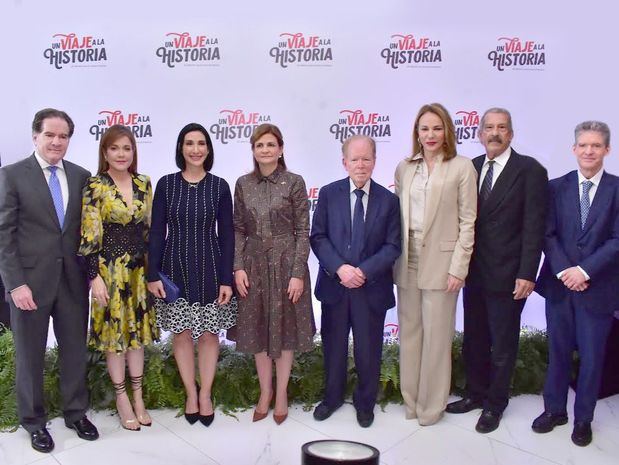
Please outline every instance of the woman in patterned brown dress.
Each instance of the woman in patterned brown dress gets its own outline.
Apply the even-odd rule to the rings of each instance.
[[[234,206],[235,250],[234,269],[235,284],[240,297],[236,332],[237,350],[254,354],[261,392],[252,421],[259,421],[266,417],[274,393],[272,383],[272,365],[275,360],[276,379],[274,420],[279,424],[285,420],[288,412],[287,387],[295,350],[303,352],[311,349],[315,328],[313,316],[309,273],[307,263],[309,252],[309,211],[305,183],[302,177],[287,171],[283,156],[283,140],[280,130],[272,124],[264,124],[257,127],[250,139],[254,160],[254,171],[239,178],[235,185]]]

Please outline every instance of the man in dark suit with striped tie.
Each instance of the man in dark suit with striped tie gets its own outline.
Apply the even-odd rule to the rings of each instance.
[[[37,112],[32,123],[32,134],[35,150],[32,155],[13,164],[0,168],[0,274],[6,288],[10,294],[11,320],[16,352],[16,385],[19,422],[30,434],[32,447],[41,452],[51,452],[55,444],[46,428],[47,416],[44,403],[43,380],[44,359],[49,323],[51,316],[59,350],[60,382],[64,420],[67,427],[75,430],[80,438],[90,440],[98,439],[97,428],[84,416],[88,406],[88,393],[86,385],[86,334],[88,314],[88,287],[85,269],[76,256],[80,238],[81,192],[90,172],[64,159],[74,128],[73,121],[65,112],[49,108]]]
[[[576,126],[573,150],[579,169],[550,182],[550,198],[544,254],[545,259],[536,289],[546,300],[546,313],[549,348],[549,364],[544,390],[544,412],[532,423],[532,429],[540,434],[550,432],[555,426],[567,423],[567,397],[571,374],[573,351],[577,348],[580,362],[574,408],[574,425],[571,439],[577,445],[586,447],[592,440],[591,424],[600,387],[607,338],[612,325],[614,311],[618,308],[619,286],[619,273],[616,266],[619,261],[619,178],[604,171],[603,163],[610,150],[610,130],[604,122],[587,121]]]
[[[545,168],[535,158],[518,154],[510,146],[513,136],[511,114],[503,108],[491,108],[482,115],[479,137],[486,150],[486,154],[475,158],[473,162],[480,179],[478,212],[475,228],[475,242],[463,296],[464,316],[464,331],[463,352],[467,385],[464,399],[446,405],[448,413],[463,413],[479,408],[483,409],[476,426],[478,432],[487,433],[496,429],[508,404],[510,384],[517,356],[520,330],[520,317],[527,298],[533,292],[544,240],[548,180]]]

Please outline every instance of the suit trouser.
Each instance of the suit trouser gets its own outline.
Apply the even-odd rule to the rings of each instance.
[[[546,313],[549,348],[549,362],[544,389],[544,398],[545,410],[552,413],[566,413],[566,407],[569,384],[571,377],[573,350],[578,349],[580,363],[578,375],[574,408],[574,421],[592,422],[600,386],[607,338],[612,324],[613,314],[597,314],[576,307],[570,294],[565,293],[565,297],[557,301],[546,300]]]
[[[325,370],[325,390],[323,402],[331,408],[337,408],[343,403],[346,391],[349,332],[352,327],[354,343],[354,358],[358,381],[353,394],[353,402],[356,409],[365,412],[372,411],[376,402],[382,356],[382,348],[386,310],[370,309],[364,294],[360,289],[346,290],[342,299],[334,305],[322,304],[321,329]]]
[[[427,290],[418,288],[416,259],[409,262],[406,288],[398,286],[398,316],[400,347],[400,386],[406,409],[406,419],[418,418],[419,424],[432,424],[439,420],[446,406],[451,384],[451,352],[454,333],[457,292],[448,293],[444,290]],[[409,251],[415,245],[410,240]]]
[[[18,310],[11,301],[11,321],[16,351],[16,383],[19,421],[27,431],[32,432],[44,427],[47,421],[47,415],[44,403],[44,391],[43,386],[45,354],[50,315],[53,319],[54,334],[57,340],[60,371],[60,389],[62,397],[63,413],[66,422],[72,423],[83,417],[88,407],[88,393],[86,385],[86,371],[87,359],[86,338],[88,315],[87,305],[74,299],[63,273],[59,282],[58,291],[54,302],[50,305],[38,306],[37,310],[31,311]]]
[[[514,300],[511,292],[494,292],[468,286],[463,291],[464,321],[463,354],[465,365],[467,396],[475,400],[484,401],[484,409],[498,413],[503,412],[509,402],[509,389],[517,357],[520,329],[520,318],[526,299]]]

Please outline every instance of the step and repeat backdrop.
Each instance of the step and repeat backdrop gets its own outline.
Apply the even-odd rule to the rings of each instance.
[[[574,125],[586,119],[601,119],[618,131],[615,51],[619,42],[613,30],[618,8],[611,0],[574,4],[559,1],[494,4],[481,1],[454,2],[400,1],[228,2],[179,1],[121,2],[114,0],[100,3],[69,1],[42,2],[18,0],[3,2],[0,8],[2,34],[0,96],[0,155],[3,165],[27,156],[32,150],[30,123],[36,110],[49,106],[67,110],[77,125],[66,159],[96,171],[99,139],[111,124],[129,125],[138,140],[139,171],[151,176],[153,183],[166,173],[175,171],[174,148],[178,132],[189,121],[204,124],[213,138],[215,157],[213,172],[234,185],[236,178],[253,168],[249,138],[255,126],[266,121],[278,125],[284,134],[286,159],[290,170],[304,175],[313,212],[321,186],[345,176],[340,149],[343,140],[354,133],[372,136],[379,146],[374,180],[392,188],[395,165],[411,152],[412,123],[421,104],[437,101],[448,107],[457,131],[459,153],[471,157],[484,153],[478,138],[479,119],[486,108],[499,105],[512,111],[515,132],[513,147],[521,153],[536,156],[554,178],[576,167],[572,150]],[[535,295],[526,305],[523,324],[545,328],[543,301]],[[386,337],[398,335],[395,309],[387,316]],[[606,166],[609,171],[619,173],[619,165],[612,151]],[[317,265],[312,255],[309,262],[314,279]],[[463,325],[459,306],[458,329]]]

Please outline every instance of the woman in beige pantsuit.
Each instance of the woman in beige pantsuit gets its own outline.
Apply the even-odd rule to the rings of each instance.
[[[454,332],[457,297],[466,277],[474,241],[474,225],[477,207],[477,174],[470,159],[457,155],[454,125],[448,111],[440,104],[434,103],[422,106],[415,120],[413,134],[413,155],[400,162],[395,173],[395,188],[400,200],[402,224],[402,253],[395,266],[395,280],[397,287],[400,334],[400,379],[407,419],[417,418],[420,425],[432,425],[442,417],[449,393],[451,373],[451,346]]]

